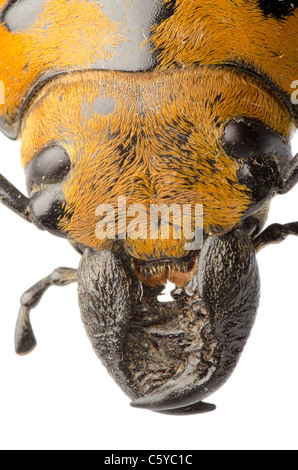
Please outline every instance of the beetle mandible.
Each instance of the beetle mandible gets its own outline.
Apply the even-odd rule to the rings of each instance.
[[[68,240],[81,255],[79,270],[60,268],[23,294],[16,330],[16,349],[19,354],[29,353],[37,345],[30,322],[30,313],[50,286],[78,282],[79,304],[86,331],[98,356],[118,384],[131,399],[133,406],[178,415],[211,411],[216,407],[203,401],[223,384],[234,370],[254,323],[259,301],[259,278],[256,253],[268,245],[281,241],[291,234],[298,235],[298,222],[264,228],[271,200],[277,194],[286,194],[298,181],[298,155],[292,156],[290,140],[298,124],[298,105],[293,98],[293,84],[298,78],[298,1],[272,0],[0,0],[0,81],[4,96],[0,106],[0,130],[10,138],[22,140],[21,157],[26,176],[28,198],[0,175],[0,198],[2,203],[38,228]],[[173,210],[189,207],[188,229],[193,229],[191,238],[177,229]],[[174,283],[173,302],[160,303],[157,298],[168,281]],[[203,208],[199,226],[202,239],[198,247],[191,243],[199,229],[192,205]],[[169,207],[168,232],[164,232],[160,207]],[[147,216],[157,207],[154,237]],[[125,203],[125,218],[118,202]],[[138,212],[137,223],[132,217]]]

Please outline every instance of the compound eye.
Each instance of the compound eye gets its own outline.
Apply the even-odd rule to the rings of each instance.
[[[31,213],[39,227],[47,230],[55,235],[64,237],[68,235],[60,228],[60,223],[62,219],[69,216],[66,209],[65,199],[63,193],[62,182],[68,174],[71,168],[71,164],[70,159],[65,149],[59,145],[53,145],[38,153],[30,162],[27,166],[26,171],[26,181],[28,193],[30,194],[30,203]]]
[[[26,183],[28,192],[30,195],[36,186],[40,191],[40,186],[43,185],[56,184],[62,182],[69,172],[71,167],[70,159],[65,149],[61,146],[57,145],[53,145],[37,154],[29,163],[25,171],[26,173]]]
[[[238,159],[251,159],[257,157],[271,156],[283,160],[279,163],[283,163],[287,157],[291,158],[291,150],[288,141],[282,136],[275,132],[260,121],[256,119],[243,118],[239,118],[231,121],[226,125],[222,142],[222,145],[227,154]]]

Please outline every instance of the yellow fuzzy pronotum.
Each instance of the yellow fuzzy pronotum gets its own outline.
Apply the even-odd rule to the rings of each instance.
[[[126,197],[127,205],[141,204],[150,212],[150,204],[202,204],[204,209],[204,228],[207,233],[225,232],[231,230],[241,219],[253,203],[249,189],[238,182],[237,174],[238,164],[223,151],[220,143],[226,122],[237,116],[245,116],[259,119],[278,133],[288,138],[293,127],[288,113],[281,102],[255,79],[240,72],[209,67],[200,67],[199,69],[133,74],[114,72],[90,72],[74,74],[58,78],[43,89],[25,117],[22,136],[22,159],[24,167],[40,149],[58,141],[68,150],[72,163],[72,170],[63,187],[67,212],[72,216],[61,221],[61,225],[72,238],[95,249],[108,246],[96,237],[97,207],[101,204],[111,204],[117,206],[118,197]],[[126,240],[128,251],[137,258],[180,257],[184,255],[185,239],[175,240],[173,232],[168,240]],[[103,100],[114,103],[109,113],[103,114],[97,113],[94,107],[97,100]]]

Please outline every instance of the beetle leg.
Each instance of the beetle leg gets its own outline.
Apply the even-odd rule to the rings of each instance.
[[[281,179],[278,189],[278,193],[280,194],[284,194],[288,192],[297,184],[298,180],[298,153],[290,162],[287,169],[286,170],[282,176]]]
[[[69,268],[58,268],[50,275],[40,281],[23,294],[21,298],[21,305],[15,331],[15,347],[17,354],[24,355],[32,351],[37,344],[31,324],[30,319],[30,311],[38,305],[42,297],[48,288],[52,286],[66,286],[77,281],[77,270]]]
[[[25,196],[7,180],[0,174],[0,201],[7,207],[21,217],[27,221],[32,223],[29,205],[29,199]]]
[[[289,223],[284,225],[279,224],[275,224],[271,225],[260,234],[253,240],[254,247],[257,252],[271,244],[276,244],[281,242],[286,239],[290,235],[294,235],[298,236],[298,222]]]
[[[99,252],[87,249],[82,257],[78,273],[78,280],[79,302],[82,319],[88,336],[97,355],[124,392],[132,398],[139,397],[138,391],[135,386],[129,379],[123,359],[123,346],[129,315],[131,311],[131,305],[129,293],[129,283],[121,262],[112,252],[107,250]]]
[[[133,405],[142,395],[139,386],[130,373],[125,352],[125,345],[129,331],[129,321],[135,314],[130,289],[135,282],[124,269],[124,261],[110,251],[96,252],[88,249],[82,257],[78,273],[79,293],[79,302],[83,321],[88,336],[97,355],[124,392],[134,400]],[[168,409],[161,407],[153,408],[154,411],[175,415],[183,415],[205,413],[215,410],[215,406],[195,400],[191,403],[179,408],[179,398]],[[190,368],[197,378],[195,367],[198,363],[190,365],[185,374],[187,383],[192,381],[193,375],[189,373]],[[144,294],[135,286],[136,301],[140,302]],[[151,313],[144,304],[144,315],[148,318]],[[183,379],[179,376],[179,381]]]
[[[240,231],[235,231],[225,235],[208,237],[202,248],[197,272],[185,289],[185,291],[202,300],[204,307],[201,312],[206,320],[205,338],[210,337],[205,352],[199,347],[193,350],[193,355],[189,354],[186,366],[183,371],[152,392],[134,400],[131,404],[133,407],[150,409],[154,411],[181,413],[206,411],[211,411],[215,406],[197,402],[205,399],[225,383],[235,368],[249,335],[254,322],[259,301],[259,274],[253,245],[249,237]],[[205,361],[207,367],[202,377],[199,372]],[[208,355],[207,347],[211,348]]]

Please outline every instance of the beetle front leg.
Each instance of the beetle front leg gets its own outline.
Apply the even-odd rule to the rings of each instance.
[[[284,225],[278,224],[274,224],[268,227],[253,240],[254,247],[257,252],[271,244],[275,244],[279,243],[283,241],[290,235],[294,235],[298,236],[298,222],[289,223]]]
[[[0,201],[7,207],[21,217],[27,221],[32,223],[29,205],[29,199],[25,196],[7,180],[0,173]]]
[[[145,322],[153,323],[152,328],[156,330],[156,321],[153,317],[164,323],[167,307],[163,307],[156,297],[156,291],[140,283],[130,270],[126,260],[108,250],[98,252],[88,249],[82,257],[78,273],[79,301],[82,318],[87,334],[97,355],[114,379],[126,394],[134,400],[133,404],[145,394],[141,384],[142,380],[146,382],[146,377],[156,383],[160,369],[160,365],[154,364],[151,370],[143,356],[144,346],[146,357],[150,356],[148,343],[151,332],[145,332],[145,344],[141,343],[143,336],[138,334],[143,327],[137,323],[141,316]],[[189,404],[179,407],[179,399],[172,404],[171,410],[167,410],[161,407],[157,410],[165,414],[179,415],[205,413],[214,410],[215,406],[195,400]],[[169,318],[176,315],[183,305],[179,301],[177,306],[170,304],[167,308],[175,310],[169,313]],[[196,363],[192,363],[186,372],[186,382],[188,383],[192,380],[191,372],[195,372]],[[162,370],[170,369],[172,365],[165,362],[161,365]],[[154,349],[158,347],[158,340],[153,339]],[[159,355],[163,358],[165,353],[160,350]],[[162,332],[167,329],[163,323]],[[132,340],[131,350],[128,346]],[[181,329],[179,324],[179,332],[181,335]],[[178,381],[182,379],[180,373]]]
[[[35,308],[48,288],[52,286],[66,286],[77,281],[77,270],[69,268],[58,268],[50,275],[40,281],[23,294],[21,298],[21,306],[16,326],[15,337],[15,347],[17,354],[24,355],[32,351],[36,346],[36,341],[30,320],[30,311]]]
[[[154,411],[169,412],[176,414],[185,414],[197,411],[211,411],[215,406],[199,402],[206,399],[224,384],[234,370],[251,331],[254,322],[259,301],[259,274],[253,245],[251,241],[245,234],[236,230],[225,235],[209,237],[204,243],[200,255],[197,272],[184,289],[186,295],[178,307],[184,314],[192,309],[192,304],[197,311],[196,319],[192,324],[192,333],[202,318],[204,322],[202,338],[195,343],[192,335],[192,347],[188,354],[186,367],[171,379],[156,390],[137,399],[132,402],[133,407],[150,409]],[[175,302],[180,302],[175,296]],[[202,369],[205,373],[200,376]],[[204,345],[200,344],[202,339]]]

